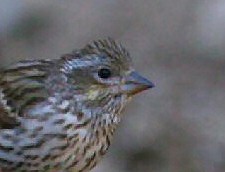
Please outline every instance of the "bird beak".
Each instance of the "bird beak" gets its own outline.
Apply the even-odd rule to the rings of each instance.
[[[122,84],[121,88],[122,92],[127,93],[125,94],[131,95],[131,96],[143,91],[154,87],[155,85],[150,81],[138,74],[138,73],[134,71],[130,73],[125,79],[124,84]]]

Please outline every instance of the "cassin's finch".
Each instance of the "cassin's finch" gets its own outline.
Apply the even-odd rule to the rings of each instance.
[[[112,39],[108,38],[103,40],[94,41],[83,48],[65,55],[58,59],[50,60],[22,61],[1,71],[0,74],[0,166],[3,172],[54,171],[72,172],[73,171],[86,172],[93,168],[107,151],[113,136],[113,134],[121,118],[121,111],[128,101],[135,94],[154,86],[151,82],[139,75],[132,66],[130,56],[126,49]]]

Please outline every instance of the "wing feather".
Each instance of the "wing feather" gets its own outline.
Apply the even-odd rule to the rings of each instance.
[[[52,66],[52,61],[48,60],[30,61],[22,61],[5,69],[0,72],[0,128],[11,128],[19,124],[17,120],[18,116],[25,116],[24,111],[31,106],[41,101],[44,101],[49,94],[45,88],[45,81],[47,76],[48,78],[48,74],[51,64]]]

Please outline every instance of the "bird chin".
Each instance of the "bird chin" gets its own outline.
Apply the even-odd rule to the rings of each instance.
[[[111,94],[112,92],[115,96],[115,98],[117,98],[128,99],[128,100],[132,99],[133,96],[138,93],[142,91],[143,91],[143,89],[137,90],[139,89],[134,89],[129,86],[125,85],[119,85],[114,86],[111,86]]]
[[[117,97],[119,97],[122,103],[125,104],[129,103],[131,101],[133,97],[133,95],[125,94],[118,94]]]

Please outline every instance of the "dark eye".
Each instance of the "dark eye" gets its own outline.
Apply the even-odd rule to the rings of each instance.
[[[103,79],[105,79],[110,78],[112,74],[111,73],[110,69],[104,68],[100,69],[98,72],[98,76]]]

